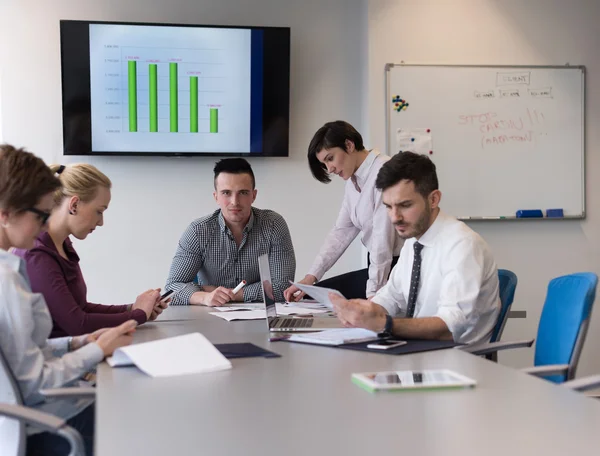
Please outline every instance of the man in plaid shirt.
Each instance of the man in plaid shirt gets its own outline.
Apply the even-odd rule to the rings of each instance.
[[[166,289],[177,292],[170,305],[195,305],[220,306],[231,301],[262,301],[262,295],[257,256],[267,253],[269,257],[275,300],[283,302],[283,292],[289,285],[289,281],[294,279],[296,264],[294,251],[288,227],[282,216],[273,211],[251,207],[257,196],[254,174],[249,163],[243,158],[221,159],[214,168],[214,197],[220,209],[191,223],[181,237],[171,266]],[[233,290],[243,279],[247,285],[234,294]]]

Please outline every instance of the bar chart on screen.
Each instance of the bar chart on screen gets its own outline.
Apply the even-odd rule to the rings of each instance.
[[[226,76],[223,72],[223,64],[219,63],[218,50],[204,49],[153,49],[122,47],[119,62],[120,69],[119,80],[114,82],[114,94],[119,94],[118,104],[122,129],[132,132],[207,133],[218,133],[219,111],[223,109]],[[111,87],[110,73],[107,73],[106,87]],[[127,90],[120,90],[125,81]]]
[[[170,148],[185,151],[219,150],[238,151],[249,150],[250,100],[250,44],[248,31],[227,29],[183,30],[157,32],[156,27],[139,27],[134,34],[120,34],[118,28],[102,28],[95,33],[91,28],[90,41],[90,76],[92,100],[92,142],[101,150],[112,150],[118,144],[121,149],[134,151],[155,149],[157,144],[163,145],[159,149]]]

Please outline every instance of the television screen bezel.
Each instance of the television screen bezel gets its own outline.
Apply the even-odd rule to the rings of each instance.
[[[63,151],[63,156],[140,156],[147,157],[151,156],[160,157],[254,157],[258,158],[281,157],[289,157],[290,81],[291,59],[291,28],[283,26],[260,26],[216,24],[201,24],[158,22],[134,22],[112,21],[82,20],[66,20],[60,20],[61,111],[62,115]],[[91,93],[89,43],[89,26],[93,24],[144,26],[180,27],[199,28],[215,28],[275,31],[282,34],[278,39],[279,49],[283,46],[288,52],[278,56],[277,74],[272,74],[267,71],[268,58],[263,59],[263,93],[262,152],[178,152],[162,151],[158,152],[140,151],[136,152],[128,151],[93,151],[91,137]],[[67,139],[70,135],[67,123],[69,113],[64,110],[68,101],[65,86],[71,78],[76,78],[77,74],[65,74],[65,24],[87,25],[87,60],[85,60],[87,67],[87,98],[89,117],[89,121],[86,126],[89,132],[85,139],[90,146],[84,153],[79,149],[73,152],[68,148]],[[265,134],[269,125],[265,121],[265,109],[274,109],[275,114],[282,116],[285,124],[279,127],[275,126],[274,136],[281,135],[281,129],[285,134],[275,139],[281,143],[275,146],[275,153],[265,154],[265,140],[272,139]],[[268,106],[264,95],[266,86],[272,88],[274,83],[279,84],[279,90],[276,97],[272,92],[270,100],[275,101],[274,105]],[[281,107],[275,110],[275,104]],[[266,111],[272,115],[272,111]],[[281,89],[282,85],[286,90]]]

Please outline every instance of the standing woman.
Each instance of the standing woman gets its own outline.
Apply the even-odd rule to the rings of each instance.
[[[300,283],[312,285],[316,283],[320,286],[339,290],[348,299],[362,298],[367,299],[373,296],[387,281],[391,270],[398,258],[402,243],[387,215],[387,211],[382,202],[382,193],[375,188],[376,177],[382,166],[389,158],[374,150],[365,149],[361,135],[353,126],[344,121],[328,122],[316,132],[309,146],[308,155],[309,166],[315,179],[323,183],[331,182],[330,174],[334,174],[346,181],[343,203],[335,225],[326,238],[317,257],[309,271]],[[319,282],[321,278],[336,262],[359,233],[362,233],[362,242],[368,251],[368,268],[351,272]],[[300,300],[304,294],[295,286],[291,286],[283,293],[287,301]]]
[[[157,290],[148,290],[137,297],[135,303],[128,305],[107,305],[91,303],[87,301],[87,287],[79,265],[80,259],[73,246],[70,236],[83,240],[99,226],[103,226],[103,215],[111,200],[111,180],[91,164],[74,164],[69,166],[53,165],[49,168],[56,174],[62,185],[54,194],[54,207],[47,231],[40,234],[31,250],[15,252],[25,259],[33,291],[43,294],[50,311],[54,323],[51,337],[74,336],[84,334],[102,328],[116,326],[130,319],[135,319],[139,325],[155,317],[163,310],[159,301],[160,296]]]
[[[29,249],[33,246],[37,236],[46,225],[54,204],[52,193],[60,187],[60,183],[42,160],[27,152],[7,145],[0,145],[0,348],[18,383],[25,404],[64,419],[82,434],[88,456],[93,453],[94,413],[93,400],[58,399],[46,402],[39,390],[69,386],[82,377],[117,348],[131,343],[131,334],[137,324],[132,319],[117,327],[77,337],[67,337],[60,339],[47,339],[53,325],[43,295],[31,292],[24,260],[8,252],[11,248]],[[61,437],[45,432],[28,429],[29,434],[27,448],[29,455],[63,455],[69,453],[69,444]],[[6,392],[0,391],[0,401],[4,401]]]

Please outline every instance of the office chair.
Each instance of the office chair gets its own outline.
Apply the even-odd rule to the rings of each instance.
[[[552,279],[548,286],[546,298],[538,327],[537,342],[535,349],[534,367],[522,370],[556,383],[561,383],[574,379],[578,362],[586,336],[598,281],[597,275],[593,273],[576,273]],[[533,340],[513,342],[499,342],[463,348],[465,351],[478,355],[487,355],[501,350],[532,346]]]
[[[4,355],[0,349],[0,456],[24,456],[26,452],[27,435],[26,424],[42,431],[52,432],[65,438],[71,445],[69,456],[85,456],[84,442],[80,434],[73,428],[67,425],[65,420],[23,405],[23,398],[16,379],[13,374]],[[65,397],[72,398],[95,397],[95,388],[59,388],[40,391],[45,398],[54,398]]]
[[[600,375],[595,375],[593,376],[585,377],[578,379],[567,381],[562,384],[562,386],[572,389],[576,391],[582,392],[600,388]],[[598,397],[597,395],[592,397]]]
[[[498,270],[499,282],[499,295],[501,303],[501,307],[497,322],[492,333],[490,341],[492,343],[497,342],[500,340],[505,327],[509,312],[513,302],[518,280],[516,274],[509,270],[500,269]],[[486,358],[495,362],[497,362],[497,351],[486,355]]]

